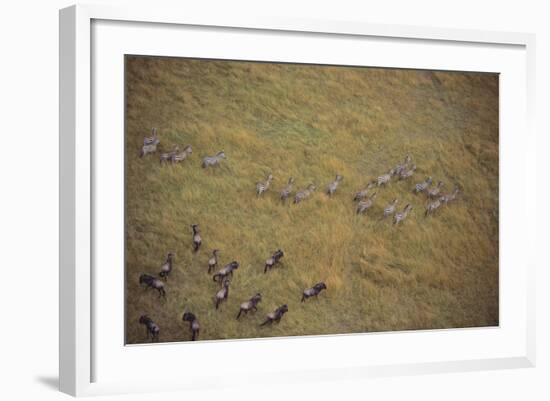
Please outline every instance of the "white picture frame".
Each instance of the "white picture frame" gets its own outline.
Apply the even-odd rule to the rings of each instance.
[[[534,197],[536,140],[533,127],[535,73],[534,68],[535,36],[530,34],[369,24],[365,22],[298,20],[290,18],[245,18],[241,20],[213,15],[188,15],[184,10],[165,10],[152,7],[113,8],[108,6],[80,5],[60,10],[60,390],[74,396],[179,389],[193,389],[239,385],[235,375],[246,374],[258,383],[268,383],[275,378],[291,381],[351,378],[359,380],[366,377],[422,373],[529,367],[535,365],[534,244],[536,211],[529,206],[528,199]],[[105,327],[119,319],[123,304],[117,306],[112,314],[105,313],[105,304],[93,298],[99,285],[104,290],[102,300],[117,305],[123,290],[116,279],[108,288],[103,275],[94,272],[98,262],[109,256],[98,243],[111,239],[106,232],[100,233],[105,212],[97,195],[117,184],[117,172],[107,185],[102,178],[102,169],[121,169],[115,154],[120,150],[115,145],[110,154],[93,133],[102,123],[103,109],[107,107],[116,114],[123,105],[96,103],[103,90],[92,85],[93,77],[120,63],[120,55],[130,49],[147,54],[176,55],[199,54],[189,49],[177,54],[170,43],[160,39],[186,34],[186,26],[217,38],[261,34],[264,41],[273,44],[271,53],[255,53],[254,59],[297,60],[300,44],[283,46],[287,52],[276,55],[277,44],[291,37],[297,43],[310,41],[317,37],[344,41],[383,40],[386,46],[410,46],[426,55],[406,65],[373,46],[373,54],[378,54],[377,65],[392,67],[463,69],[476,68],[503,74],[505,90],[501,92],[501,258],[501,323],[498,328],[441,330],[417,332],[229,341],[125,347],[118,335],[124,323],[120,320],[113,343]],[[165,367],[147,382],[131,367],[148,358],[167,360]],[[233,374],[208,373],[208,362],[221,353],[236,361]],[[235,57],[230,45],[217,49],[204,36],[204,48],[195,51],[221,58]],[[175,374],[166,374],[174,365],[173,359],[181,352],[197,364]],[[115,71],[110,87],[121,92],[120,71]],[[326,354],[318,360],[313,356],[321,346]],[[473,60],[461,61],[453,55],[462,53]],[[119,128],[120,116],[106,119]],[[138,40],[141,31],[149,28],[147,39]],[[120,197],[114,193],[114,205],[120,205]],[[342,60],[350,57],[343,45]],[[364,65],[364,61],[347,60],[351,64]],[[137,43],[125,47],[131,36]],[[483,55],[494,48],[493,57]],[[370,350],[367,357],[357,350]],[[271,362],[262,364],[259,355]],[[519,184],[524,191],[513,191]]]

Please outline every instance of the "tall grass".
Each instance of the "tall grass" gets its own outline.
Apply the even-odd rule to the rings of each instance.
[[[137,324],[140,314],[147,314],[161,327],[160,341],[190,340],[188,325],[180,320],[184,311],[193,311],[201,323],[200,339],[242,338],[498,325],[498,76],[489,74],[212,61],[131,56],[126,59],[126,329],[128,343],[146,342],[144,328]],[[363,216],[356,216],[351,194],[402,160],[409,152],[418,168],[412,181],[394,182],[380,191],[373,209]],[[459,201],[442,209],[434,217],[424,218],[425,197],[412,194],[412,187],[428,175],[445,182],[450,192],[455,184],[463,191]],[[207,262],[213,248],[219,248],[222,265],[236,259],[241,263],[231,283],[229,300],[216,311],[212,299],[218,288],[207,273]],[[161,151],[188,144],[194,147],[190,159],[179,165],[160,165],[157,155],[138,158],[141,142],[153,126],[159,129]],[[175,267],[167,283],[167,300],[160,300],[155,292],[139,288],[138,275],[157,272],[168,250],[175,253]],[[319,191],[300,205],[282,204],[276,194],[291,175],[296,179],[295,187],[302,188],[313,182]],[[410,202],[415,209],[402,226],[396,227],[380,218],[384,205],[397,196],[400,208]],[[257,313],[235,320],[239,304],[259,291],[264,296]],[[278,326],[258,327],[266,314],[286,302],[290,309]],[[205,170],[199,167],[202,157],[224,150],[228,157],[220,168]],[[324,280],[329,288],[320,297],[300,304],[302,290]],[[279,247],[286,253],[281,266],[264,275],[264,260]],[[276,178],[270,191],[258,200],[254,184],[270,173]],[[203,246],[197,254],[192,253],[191,224],[200,224]],[[322,191],[338,172],[345,177],[332,200]]]

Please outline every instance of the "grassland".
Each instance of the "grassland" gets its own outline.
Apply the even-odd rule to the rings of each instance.
[[[184,310],[195,313],[201,324],[200,340],[485,326],[498,325],[498,76],[490,74],[309,66],[137,57],[127,57],[126,64],[126,329],[127,343],[145,343],[145,328],[137,323],[140,315],[147,314],[161,327],[160,341],[189,341],[188,323],[180,321]],[[374,207],[365,215],[356,215],[351,194],[398,163],[408,152],[418,168],[410,182],[395,181],[380,191]],[[457,184],[462,193],[458,201],[441,209],[434,217],[424,218],[425,197],[411,193],[412,187],[428,175],[445,182],[448,192]],[[213,248],[219,248],[222,265],[236,259],[241,264],[231,283],[228,301],[215,310],[213,298],[219,287],[207,273],[207,261]],[[174,145],[193,145],[192,157],[179,165],[159,165],[158,154],[139,159],[140,145],[152,127],[158,127],[162,151],[171,150]],[[154,291],[141,289],[137,280],[141,273],[156,274],[168,251],[176,253],[174,270],[167,282],[167,299],[162,301]],[[276,196],[291,175],[296,179],[295,187],[303,188],[312,181],[320,190],[300,205],[282,204]],[[401,227],[380,218],[384,205],[398,197],[400,208],[410,202],[415,208]],[[240,304],[259,291],[264,296],[257,313],[235,320]],[[266,314],[285,302],[290,308],[279,325],[259,327]],[[224,149],[228,159],[219,169],[200,169],[201,158]],[[278,247],[284,250],[283,264],[264,276],[264,260]],[[329,290],[301,305],[302,290],[324,280]],[[275,177],[272,190],[259,199],[255,196],[255,183],[270,173]],[[200,225],[204,244],[197,254],[192,253],[191,223]],[[345,177],[334,198],[330,199],[322,191],[338,172]]]

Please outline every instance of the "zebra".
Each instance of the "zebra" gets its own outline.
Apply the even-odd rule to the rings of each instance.
[[[274,252],[272,256],[268,259],[266,260],[264,268],[264,274],[273,267],[280,262],[280,260],[284,255],[283,251],[279,248],[278,250]]]
[[[322,290],[326,290],[327,288],[324,282],[321,282],[316,284],[311,288],[309,288],[303,291],[301,302],[305,302],[306,299],[314,296],[316,297]]]
[[[139,320],[139,323],[145,325],[146,329],[147,340],[151,335],[151,340],[153,343],[156,339],[158,341],[159,336],[160,332],[159,326],[150,318],[146,315],[142,315]]]
[[[334,181],[329,184],[327,188],[327,194],[330,196],[334,195],[334,194],[336,191],[340,182],[341,182],[343,178],[341,175],[337,174]]]
[[[212,270],[215,270],[218,264],[218,257],[219,251],[218,249],[214,249],[212,253],[214,255],[209,259],[208,264],[208,273],[211,273]]]
[[[416,165],[412,165],[412,166],[409,170],[403,169],[399,174],[399,180],[404,180],[408,178],[412,177],[416,169]]]
[[[179,152],[179,148],[176,144],[176,146],[174,146],[173,150],[169,152],[161,153],[159,157],[160,161],[161,164],[172,160],[173,156],[178,152]]]
[[[355,193],[353,200],[355,201],[359,201],[364,199],[368,197],[369,195],[369,190],[376,186],[376,183],[374,182],[370,182],[365,188]]]
[[[413,188],[413,192],[418,193],[424,192],[430,186],[432,182],[432,177],[430,176],[426,178],[425,181],[416,184],[414,190]]]
[[[399,212],[394,215],[394,224],[396,225],[400,223],[405,220],[408,215],[408,213],[412,210],[412,206],[409,204],[407,204],[403,210],[404,211]]]
[[[143,144],[144,145],[149,145],[155,143],[159,144],[158,143],[160,142],[158,138],[157,132],[157,128],[152,128],[152,135],[149,137],[144,137]]]
[[[193,313],[189,312],[185,312],[182,317],[182,320],[190,323],[190,329],[192,333],[192,341],[195,341],[198,337],[200,329],[200,325],[196,317]]]
[[[428,204],[426,208],[425,215],[426,216],[430,215],[428,214],[433,214],[441,205],[441,199],[436,199],[436,200],[429,203]]]
[[[391,170],[391,171],[378,177],[377,180],[377,186],[387,185],[390,181],[393,173],[392,171],[394,170]]]
[[[187,145],[183,150],[182,152],[175,151],[172,155],[170,159],[173,165],[174,164],[184,161],[188,156],[192,154],[192,149],[191,145]]]
[[[156,128],[152,128],[152,136],[150,137],[144,137],[143,145],[140,153],[140,157],[144,157],[146,155],[150,153],[155,153],[157,149],[157,145],[160,143],[160,139],[158,137]]]
[[[257,293],[247,301],[241,304],[239,312],[236,318],[238,320],[242,313],[244,311],[245,315],[251,310],[257,311],[257,304],[261,301],[262,297],[260,293]]]
[[[216,273],[213,276],[213,281],[218,281],[223,283],[227,276],[233,276],[233,271],[239,268],[239,263],[236,261],[232,261],[232,262],[228,264],[221,269]]]
[[[145,284],[146,286],[146,290],[147,288],[156,289],[159,293],[159,298],[162,297],[166,297],[166,292],[164,288],[164,283],[160,280],[150,275],[146,274],[142,274],[139,278],[139,284],[141,285]]]
[[[218,166],[224,158],[225,159],[226,159],[226,155],[225,155],[224,151],[220,151],[214,156],[207,156],[203,158],[202,163],[202,168],[206,168],[210,166]]]
[[[292,177],[290,177],[287,184],[280,193],[280,199],[284,202],[285,202],[287,198],[291,195],[292,191],[293,184],[294,182],[294,178]]]
[[[313,184],[309,184],[307,188],[299,191],[296,194],[294,198],[294,204],[300,203],[302,201],[308,198],[313,192],[316,188]]]
[[[199,228],[198,224],[194,224],[190,227],[192,227],[193,233],[193,251],[196,252],[198,251],[202,243],[202,239],[199,232]]]
[[[445,194],[440,197],[441,202],[444,204],[446,204],[450,202],[455,200],[459,192],[459,188],[455,188],[454,192],[450,194]]]
[[[276,310],[270,313],[266,316],[266,320],[259,326],[262,326],[275,322],[279,323],[281,319],[286,312],[288,312],[288,306],[285,304],[276,309]]]
[[[436,198],[439,194],[441,190],[441,189],[444,185],[444,183],[440,181],[439,181],[436,187],[428,190],[427,192],[427,196],[430,198]]]
[[[410,155],[406,155],[406,156],[403,163],[399,164],[393,168],[390,172],[391,176],[392,175],[400,176],[401,175],[403,171],[405,171],[408,165],[411,161],[412,159]]]
[[[229,279],[224,279],[222,288],[216,293],[215,298],[215,308],[218,309],[220,303],[223,301],[227,300],[229,292],[229,286],[230,282]]]
[[[396,198],[392,200],[392,202],[387,205],[384,209],[384,218],[386,218],[389,216],[394,214],[396,210],[396,206],[398,202],[398,199]]]
[[[258,196],[260,196],[269,189],[271,182],[273,179],[273,178],[272,174],[269,174],[265,182],[258,182],[256,185],[256,192]]]
[[[356,214],[361,214],[367,211],[372,206],[377,195],[376,191],[368,198],[359,202],[358,203],[356,209]]]
[[[162,266],[161,265],[161,270],[159,274],[159,276],[167,280],[168,275],[171,273],[173,266],[173,262],[174,254],[170,251],[167,255],[166,260]]]

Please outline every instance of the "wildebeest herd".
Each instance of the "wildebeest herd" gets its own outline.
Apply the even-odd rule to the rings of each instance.
[[[365,186],[353,194],[356,214],[367,214],[374,204],[379,191],[395,182],[406,181],[412,178],[417,168],[410,155],[406,155],[403,161],[383,174],[367,182]],[[220,249],[213,249],[207,265],[209,275],[213,272],[212,280],[220,285],[213,298],[213,304],[216,309],[229,298],[229,289],[234,272],[239,268],[239,261],[232,261],[219,268]],[[425,216],[434,215],[439,208],[457,199],[460,190],[456,186],[452,193],[443,193],[444,182],[439,181],[433,186],[433,178],[429,176],[412,188],[412,194],[422,194],[426,196]],[[174,265],[175,255],[168,251],[165,261],[161,265],[157,276],[145,273],[139,275],[139,284],[145,288],[157,290],[160,299],[167,296],[166,286]],[[312,183],[294,192],[294,177],[290,177],[284,187],[278,192],[278,197],[283,204],[293,195],[293,203],[298,204],[314,196],[316,186]],[[384,207],[381,219],[393,218],[393,225],[400,225],[414,208],[409,200],[401,210],[398,206],[399,199],[394,199]],[[160,163],[176,164],[188,159],[192,152],[191,144],[184,146],[181,152],[177,144],[170,152],[160,153]],[[160,142],[157,129],[153,128],[152,135],[144,138],[140,154],[140,158],[156,153]],[[161,329],[147,313],[139,317],[139,323],[145,325],[147,338],[158,342]],[[192,311],[183,311],[182,322],[188,322],[192,341],[197,340],[200,332],[199,320]],[[251,311],[256,312],[263,296],[259,292],[241,304],[236,319]],[[203,246],[199,224],[190,224],[191,232],[190,251],[197,253]],[[279,322],[288,310],[288,304],[283,304],[267,315],[261,326]],[[203,157],[201,165],[203,169],[220,166],[226,158],[225,152],[221,151],[212,156]],[[255,187],[257,197],[263,197],[270,190],[272,183],[275,179],[272,174],[268,174],[265,180],[257,182]],[[328,286],[321,281],[301,293],[301,303],[309,298],[318,296]],[[283,250],[277,249],[266,260],[264,266],[265,274],[280,263],[284,255]],[[337,173],[334,178],[326,187],[325,194],[331,198],[335,196],[344,177]]]

